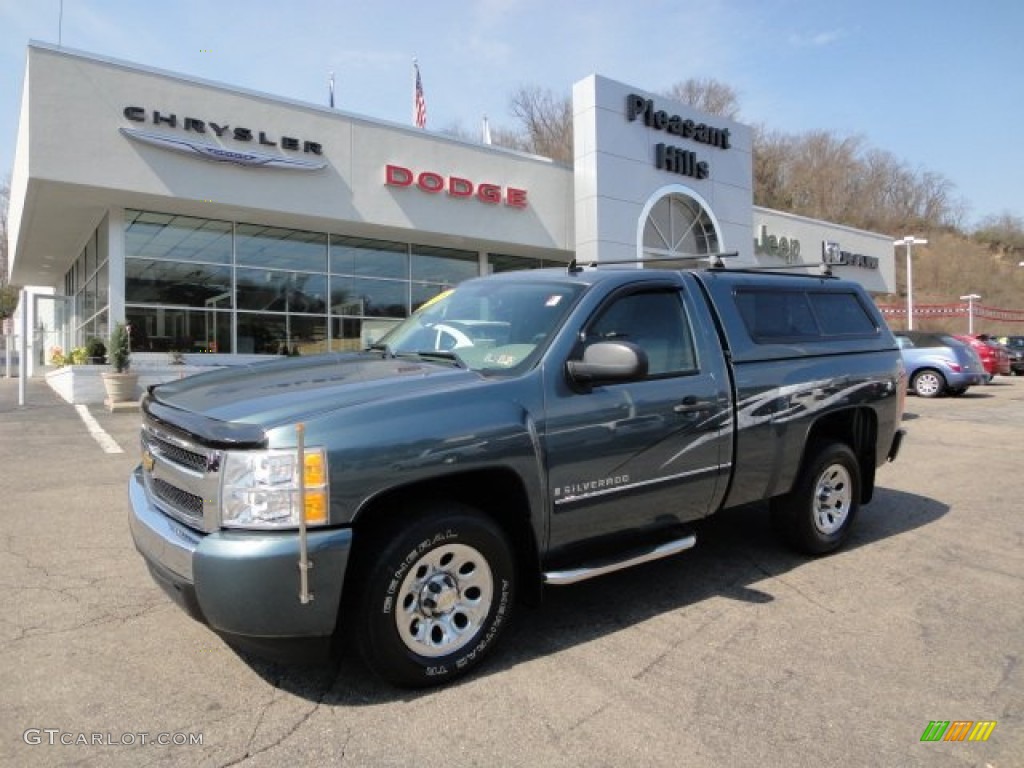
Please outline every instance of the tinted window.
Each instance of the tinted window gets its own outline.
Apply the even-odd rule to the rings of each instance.
[[[622,340],[634,343],[647,353],[649,364],[649,375],[656,375],[686,372],[696,370],[695,349],[689,325],[680,298],[674,291],[635,293],[619,298],[602,311],[586,332],[588,343],[604,340]]]
[[[761,342],[809,340],[820,339],[821,333],[810,308],[806,292],[800,291],[767,291],[747,290],[737,294],[737,304],[748,331],[754,340]]]
[[[833,336],[875,334],[876,329],[875,323],[854,293],[833,293],[809,293],[812,306],[825,335]]]
[[[760,343],[818,341],[837,337],[874,335],[878,329],[873,319],[856,294],[852,292],[746,289],[736,293],[737,307],[751,337]]]

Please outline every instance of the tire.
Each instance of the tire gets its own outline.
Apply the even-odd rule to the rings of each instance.
[[[772,510],[775,526],[791,545],[802,552],[819,555],[834,551],[844,542],[859,509],[861,473],[856,456],[844,442],[817,442],[810,445],[797,481],[789,493],[772,501]]]
[[[915,374],[911,382],[911,387],[917,396],[928,398],[937,397],[943,393],[946,387],[946,382],[943,376],[939,373],[930,369],[923,369]]]
[[[361,593],[355,618],[357,647],[366,665],[382,678],[402,687],[427,687],[446,683],[474,669],[491,651],[511,618],[515,595],[515,562],[504,533],[492,520],[470,507],[448,503],[417,510],[416,520],[385,542],[359,582]]]

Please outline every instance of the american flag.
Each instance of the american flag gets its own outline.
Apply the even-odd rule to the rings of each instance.
[[[415,77],[414,102],[413,111],[413,120],[415,125],[419,128],[426,128],[426,105],[418,63],[414,59]]]

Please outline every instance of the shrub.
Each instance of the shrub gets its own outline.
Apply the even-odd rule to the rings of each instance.
[[[111,362],[116,373],[121,373],[128,371],[130,367],[131,354],[130,343],[130,331],[128,326],[119,322],[115,326],[110,338],[110,346],[109,344]]]

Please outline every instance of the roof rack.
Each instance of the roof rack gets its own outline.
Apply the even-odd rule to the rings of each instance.
[[[708,254],[683,254],[667,257],[656,257],[644,259],[637,259],[602,261],[591,261],[584,264],[579,262],[574,258],[568,263],[567,272],[571,274],[580,272],[586,268],[595,269],[599,267],[619,265],[632,265],[637,266],[649,263],[689,261],[708,264],[710,269],[724,269],[725,265],[722,259],[739,257],[737,251]]]

